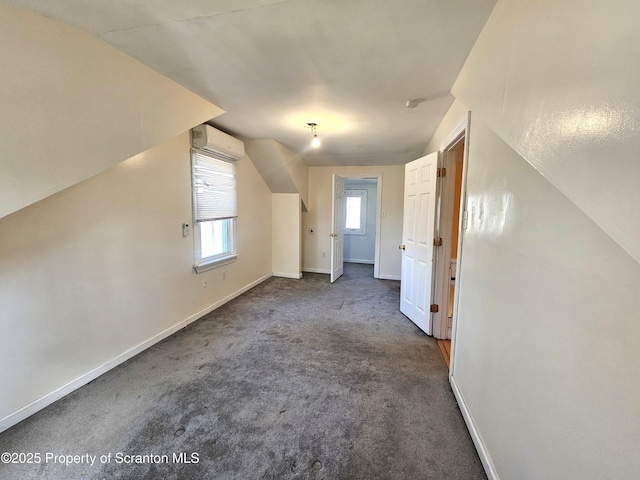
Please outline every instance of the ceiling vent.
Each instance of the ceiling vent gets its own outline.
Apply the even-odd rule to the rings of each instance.
[[[235,138],[206,124],[195,127],[191,131],[191,137],[192,147],[208,152],[222,158],[230,160],[241,160],[244,156],[244,142]]]

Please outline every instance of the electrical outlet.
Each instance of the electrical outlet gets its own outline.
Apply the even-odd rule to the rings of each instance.
[[[326,258],[326,252],[322,252],[322,258]]]
[[[202,288],[207,288],[208,284],[208,280],[205,276],[205,278],[203,278],[202,284]]]

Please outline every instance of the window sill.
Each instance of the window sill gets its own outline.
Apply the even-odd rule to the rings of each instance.
[[[194,265],[194,269],[197,274],[219,267],[225,265],[229,264],[236,261],[238,254],[230,254],[223,257],[219,257],[211,261],[210,261],[196,265]]]

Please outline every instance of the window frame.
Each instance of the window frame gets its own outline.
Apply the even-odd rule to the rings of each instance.
[[[366,236],[367,234],[366,222],[367,216],[367,189],[345,188],[344,196],[345,202],[345,220],[344,235],[359,235]],[[347,215],[346,211],[349,197],[358,197],[361,199],[360,206],[360,229],[346,228],[346,219]]]
[[[231,245],[227,251],[210,257],[202,257],[202,235],[201,224],[206,222],[200,222],[194,221],[194,270],[199,273],[234,262],[238,256],[236,245],[236,218],[220,219],[229,221],[227,228],[227,246]],[[217,220],[212,220],[212,222]]]
[[[231,164],[235,166],[235,162],[208,152],[198,149],[192,148],[190,153],[191,161],[191,167],[192,189],[191,188],[192,204],[194,261],[193,267],[196,273],[201,273],[233,262],[238,258],[236,236],[237,217],[214,218],[210,220],[197,220],[196,183],[195,169],[196,155],[202,155]],[[201,224],[216,221],[227,221],[226,236],[227,251],[208,257],[202,257],[202,231]],[[234,170],[234,180],[238,176]],[[235,192],[237,203],[237,189]]]

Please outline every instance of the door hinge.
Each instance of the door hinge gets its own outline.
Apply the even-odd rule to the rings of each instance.
[[[433,245],[434,243],[434,246],[438,247],[443,245],[443,241],[442,238],[434,238]]]
[[[446,168],[442,167],[437,169],[437,177],[446,177]]]
[[[437,304],[431,304],[430,308],[430,312],[432,313],[436,313],[439,312],[439,305]]]

